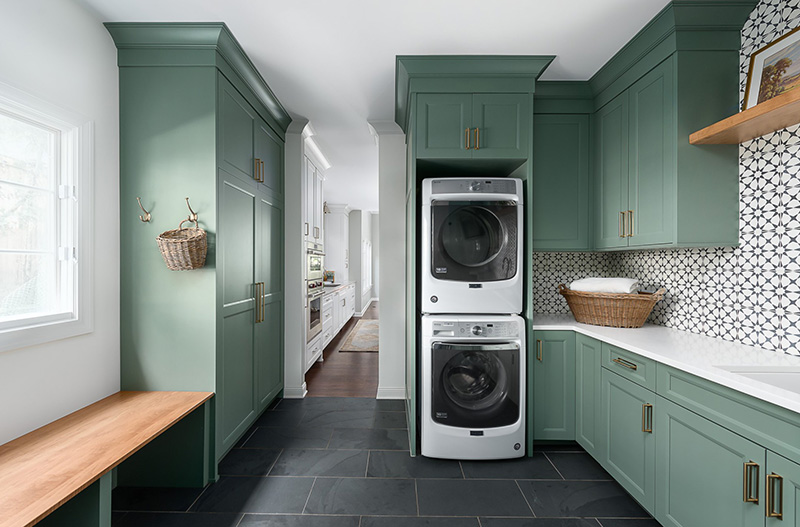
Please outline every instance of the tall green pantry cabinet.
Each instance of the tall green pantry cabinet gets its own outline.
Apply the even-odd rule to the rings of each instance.
[[[121,385],[123,390],[198,390],[215,392],[207,449],[213,468],[283,388],[283,330],[284,302],[283,236],[284,200],[284,133],[291,119],[223,23],[194,24],[108,23],[107,28],[117,45],[120,89],[121,333]],[[167,270],[154,240],[159,233],[176,227],[188,215],[187,196],[208,236],[208,255],[204,268],[190,271]],[[137,197],[153,216],[150,222],[141,221]]]

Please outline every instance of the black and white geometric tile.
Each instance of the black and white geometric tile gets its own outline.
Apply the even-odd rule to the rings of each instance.
[[[569,313],[568,307],[557,291],[558,284],[589,276],[624,276],[636,278],[643,284],[664,286],[667,291],[665,298],[657,304],[649,319],[652,323],[800,356],[800,124],[740,145],[740,246],[736,247],[602,253],[535,253],[533,258],[534,292],[534,311],[540,313]],[[740,72],[740,95],[743,100],[750,54],[800,25],[800,0],[761,0],[743,27]]]

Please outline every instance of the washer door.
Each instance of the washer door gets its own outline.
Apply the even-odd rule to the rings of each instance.
[[[432,345],[433,374],[432,385],[433,389],[431,414],[435,422],[451,426],[480,429],[509,425],[515,423],[519,416],[519,399],[521,395],[519,388],[519,347],[513,343],[475,345],[437,342]]]
[[[447,280],[473,282],[486,282],[512,279],[516,274],[517,226],[518,204],[514,202],[482,201],[434,201],[431,206],[432,245],[431,272],[434,277]]]

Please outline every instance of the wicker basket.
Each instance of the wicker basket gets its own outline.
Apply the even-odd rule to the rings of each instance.
[[[571,290],[561,283],[558,288],[560,294],[564,296],[577,322],[595,325],[624,328],[637,328],[642,326],[651,312],[656,302],[662,299],[665,293],[664,287],[651,294],[591,293]]]
[[[158,246],[169,270],[190,270],[202,268],[205,263],[207,251],[207,236],[205,231],[198,227],[197,221],[194,221],[195,226],[191,228],[182,228],[183,223],[191,220],[184,220],[180,224],[178,229],[171,230],[164,232],[156,238]]]

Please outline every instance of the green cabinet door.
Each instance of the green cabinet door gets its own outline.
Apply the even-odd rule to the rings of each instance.
[[[623,211],[628,211],[628,92],[623,92],[596,112],[594,116],[595,136],[595,231],[595,247],[599,249],[626,247],[629,240],[623,236]]]
[[[259,177],[263,187],[267,189],[272,196],[283,198],[284,143],[279,137],[262,119],[258,118],[254,124],[254,155],[259,163]]]
[[[530,151],[531,101],[533,95],[525,93],[498,94],[473,94],[472,112],[473,146],[472,155],[473,159],[483,158],[502,159],[527,159]]]
[[[535,116],[533,128],[533,249],[539,251],[592,250],[589,224],[590,204],[589,165],[589,115],[572,115],[544,114]]]
[[[216,255],[219,270],[222,302],[220,345],[222,351],[218,354],[216,407],[217,433],[217,454],[225,453],[238,439],[255,417],[256,405],[254,394],[254,323],[256,315],[255,286],[255,258],[256,224],[258,202],[256,196],[237,179],[219,170],[219,211]]]
[[[766,486],[764,493],[766,501],[765,510],[767,514],[766,527],[800,527],[800,465],[770,451],[767,451],[767,471],[764,477]]]
[[[533,440],[575,440],[575,333],[571,331],[534,331],[535,348],[535,356],[532,361],[533,377],[533,400],[530,406],[533,410]]]
[[[599,457],[603,447],[600,430],[601,426],[601,342],[581,334],[576,334],[576,440],[584,449],[594,457]]]
[[[602,367],[601,375],[602,389],[602,418],[603,450],[599,460],[606,470],[649,512],[654,511],[655,495],[655,457],[656,439],[653,433],[652,412],[656,397],[654,393]]]
[[[417,99],[417,142],[416,157],[420,159],[429,158],[472,158],[472,150],[468,148],[468,142],[473,142],[472,123],[472,94],[418,94]]]
[[[676,190],[674,143],[676,135],[674,120],[674,80],[672,59],[667,59],[631,86],[628,91],[629,103],[629,147],[628,208],[632,217],[629,221],[633,231],[628,243],[630,247],[673,243],[674,239],[675,194]]]
[[[248,183],[255,182],[256,166],[253,148],[255,125],[258,119],[257,115],[250,105],[228,81],[220,73],[218,77],[219,101],[219,149],[220,153],[219,166],[232,175]]]
[[[284,346],[283,315],[284,309],[283,274],[283,212],[281,203],[263,195],[258,197],[256,258],[257,272],[256,280],[263,284],[259,307],[261,311],[257,319],[256,328],[255,352],[256,391],[259,411],[265,409],[283,387],[283,358]]]
[[[745,527],[764,525],[763,482],[765,469],[766,453],[764,448],[670,401],[659,396],[655,408],[655,429],[658,435],[657,448],[657,492],[655,517],[664,527],[706,527],[710,526]],[[744,463],[755,463],[748,479]],[[743,499],[748,494],[759,498],[749,503]]]

